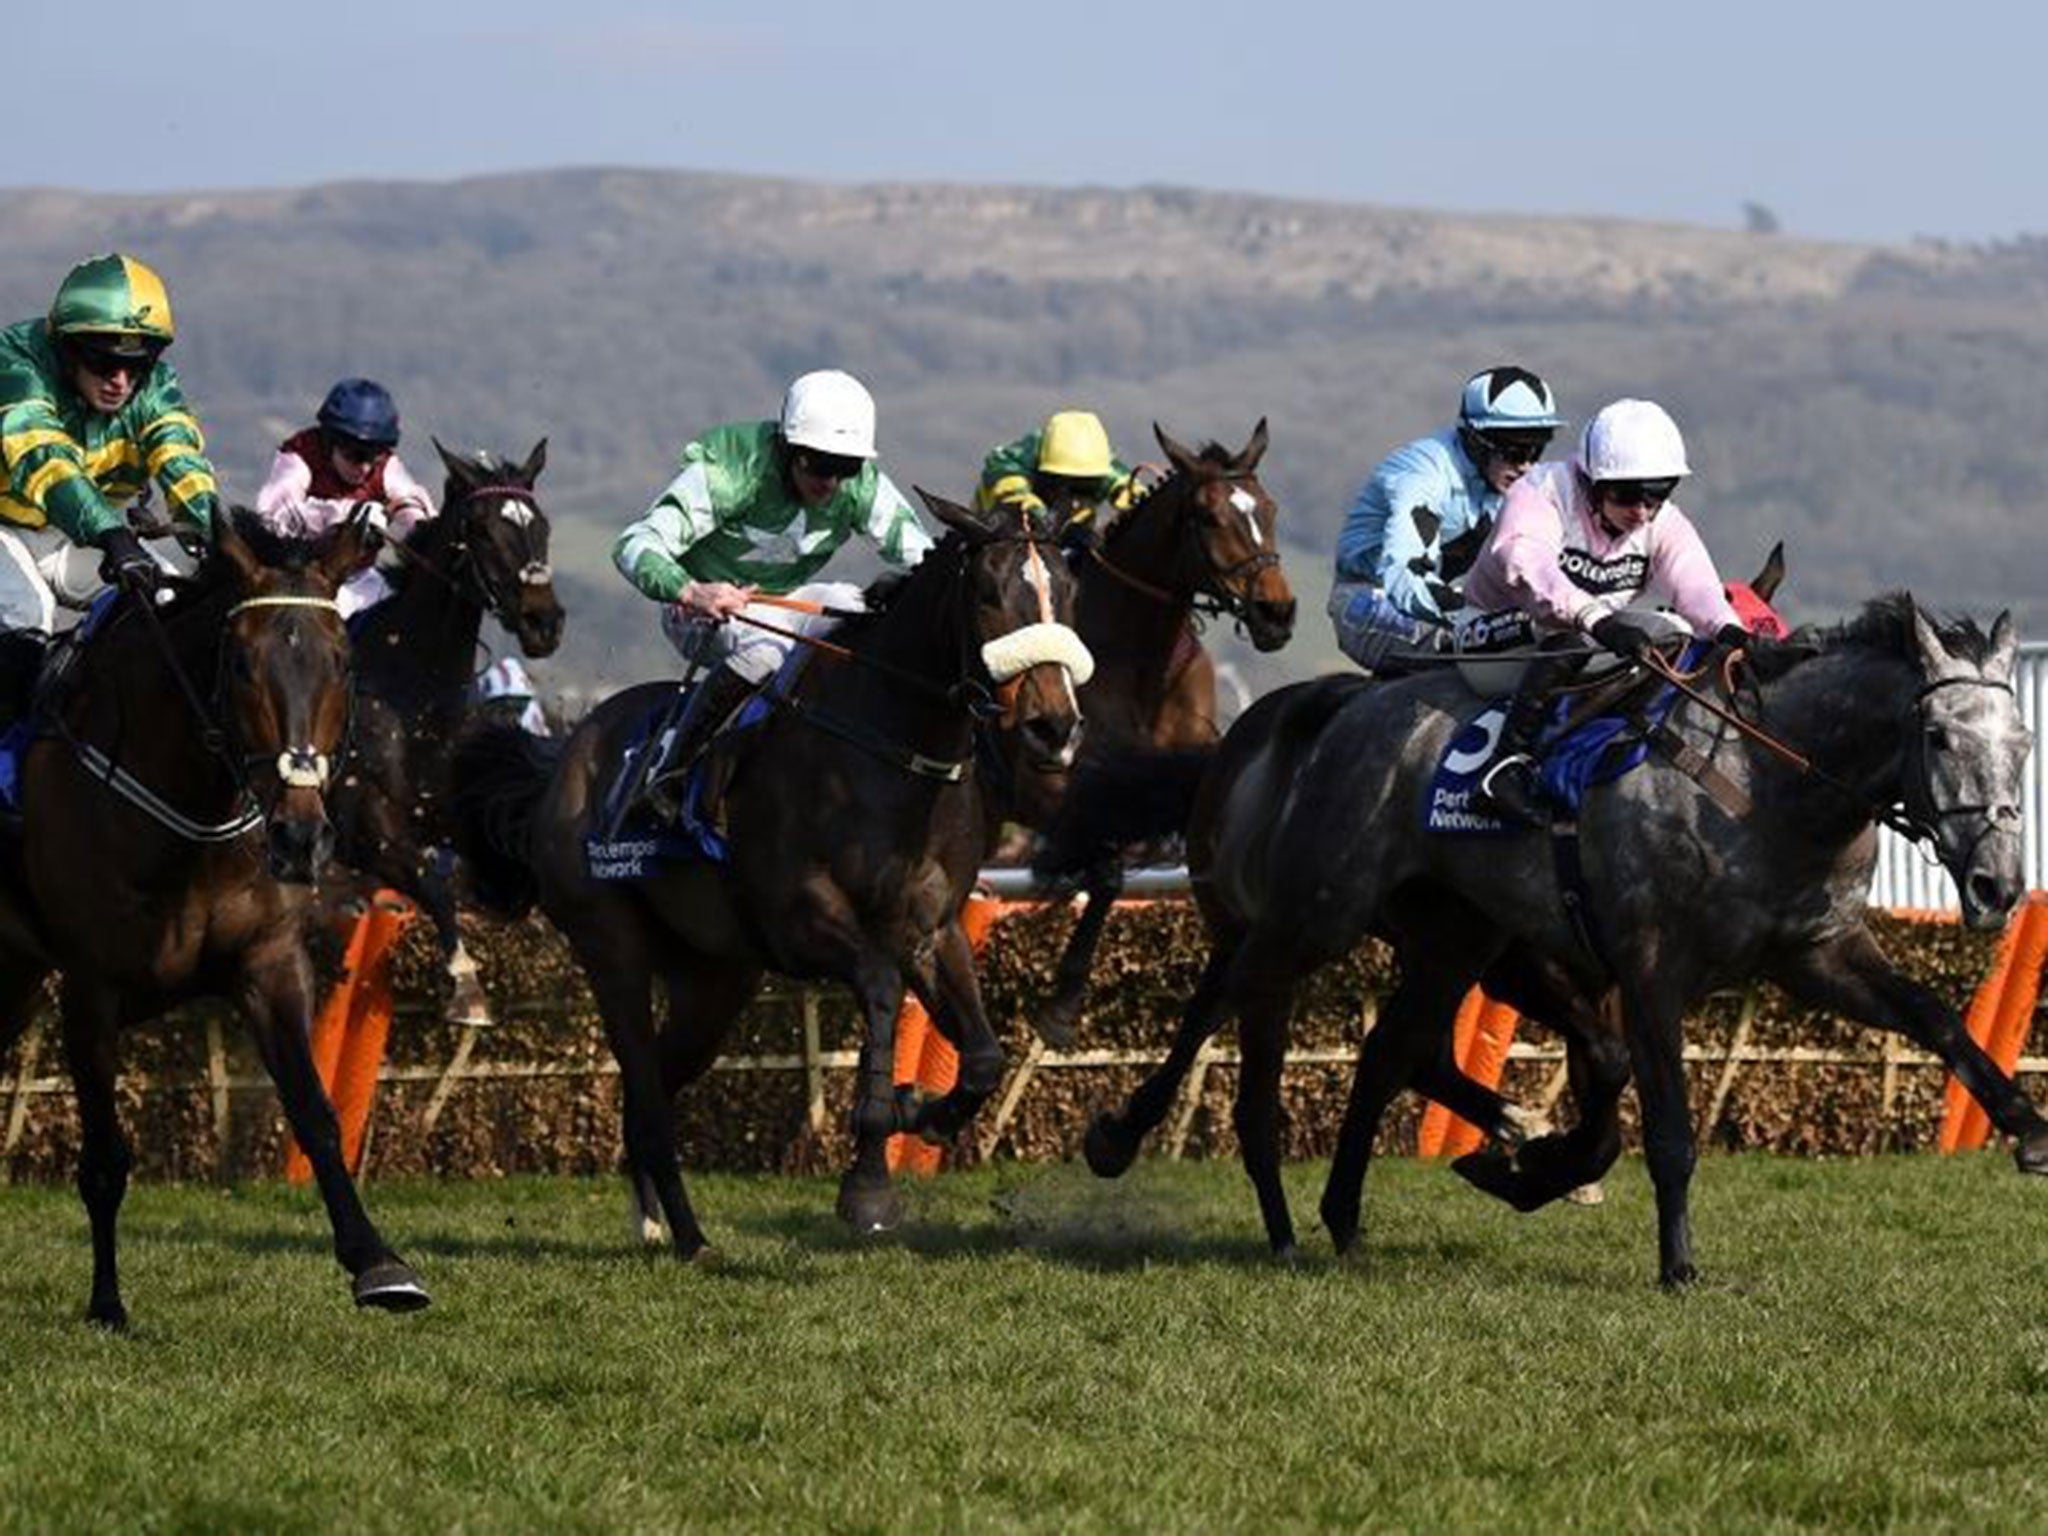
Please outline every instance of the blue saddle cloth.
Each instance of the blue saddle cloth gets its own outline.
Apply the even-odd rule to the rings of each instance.
[[[651,705],[633,727],[600,810],[599,827],[619,826],[617,836],[606,838],[601,832],[586,839],[587,868],[593,880],[621,881],[645,878],[667,863],[694,861],[724,864],[729,857],[729,843],[709,818],[702,800],[710,753],[702,754],[686,775],[679,798],[679,815],[673,825],[656,821],[645,804],[633,808],[621,821],[618,815],[636,780],[635,768],[643,754],[652,751],[659,754],[649,773],[659,772],[682,721],[680,713],[670,719],[672,700],[665,698]],[[759,694],[748,701],[721,734],[721,739],[750,729],[766,717],[772,706]],[[671,739],[657,740],[657,731]]]
[[[17,814],[22,811],[21,786],[22,760],[29,745],[40,731],[44,721],[40,700],[24,717],[10,724],[0,735],[0,810]],[[107,588],[95,595],[79,624],[55,643],[57,648],[73,650],[89,641],[104,625],[119,599],[118,589]],[[54,649],[44,663],[46,669],[57,653]]]
[[[1570,731],[1562,731],[1568,701],[1557,700],[1537,749],[1539,783],[1545,797],[1564,812],[1576,814],[1590,788],[1622,778],[1650,754],[1650,736],[1667,718],[1681,696],[1665,683],[1640,707],[1625,715],[1604,715],[1582,722]],[[1486,703],[1465,721],[1447,743],[1431,781],[1422,812],[1426,831],[1465,835],[1500,835],[1525,829],[1473,807],[1480,776],[1490,760],[1507,711],[1503,703]],[[1707,643],[1695,640],[1681,657],[1680,667],[1692,667]]]

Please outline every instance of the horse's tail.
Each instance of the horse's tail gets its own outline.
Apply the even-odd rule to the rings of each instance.
[[[538,884],[530,858],[534,813],[564,749],[561,740],[536,736],[514,724],[494,722],[466,734],[455,749],[451,764],[453,838],[476,902],[487,911],[507,919],[525,915],[538,897]]]
[[[1068,786],[1032,863],[1035,876],[1043,882],[1059,882],[1072,878],[1128,847],[1185,832],[1200,784],[1216,757],[1216,746],[1172,750],[1134,749],[1084,761]]]

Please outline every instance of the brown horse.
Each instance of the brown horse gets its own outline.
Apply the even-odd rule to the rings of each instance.
[[[457,455],[435,442],[448,473],[442,511],[401,546],[391,596],[355,621],[358,710],[351,753],[335,785],[332,807],[340,861],[414,898],[430,918],[453,987],[448,1014],[461,1023],[489,1023],[488,1007],[473,961],[462,946],[453,884],[435,854],[450,832],[446,810],[450,755],[470,701],[483,617],[491,613],[531,658],[550,655],[561,640],[565,614],[553,591],[548,522],[533,490],[547,457],[545,439],[518,465],[487,454]]]
[[[1080,718],[1074,688],[1087,672],[1087,655],[1069,626],[1073,584],[1044,536],[1004,509],[976,513],[926,496],[927,504],[952,532],[888,593],[887,606],[844,623],[758,729],[736,743],[742,755],[724,803],[730,853],[726,863],[669,863],[631,881],[593,879],[588,847],[636,727],[675,685],[647,684],[606,701],[558,751],[505,727],[487,728],[457,750],[458,846],[488,903],[506,911],[536,897],[582,961],[622,1072],[627,1167],[637,1191],[651,1190],[680,1259],[697,1258],[706,1242],[685,1193],[675,1154],[674,1093],[708,1069],[764,971],[847,983],[866,1023],[855,1124],[858,1158],[842,1182],[838,1211],[858,1231],[886,1230],[901,1218],[883,1157],[887,1135],[905,1130],[950,1137],[999,1084],[1005,1059],[984,1012],[959,910],[977,870],[984,837],[973,783],[977,718],[992,717],[1039,768],[1070,760]],[[893,1087],[894,1029],[907,982],[963,1052],[960,1087],[927,1103]],[[655,978],[665,982],[667,1021],[657,1030],[651,1006]]]
[[[1193,453],[1155,423],[1154,432],[1173,472],[1114,525],[1099,546],[1090,546],[1078,566],[1077,626],[1098,667],[1081,697],[1090,756],[1140,749],[1207,749],[1218,737],[1214,663],[1195,636],[1201,614],[1233,618],[1260,651],[1275,651],[1290,639],[1297,605],[1285,578],[1276,533],[1277,505],[1256,474],[1268,444],[1267,423],[1261,418],[1243,449],[1234,454],[1212,442]],[[1124,879],[1120,853],[1091,862],[1082,885],[1089,899],[1058,964],[1052,993],[1032,1019],[1041,1037],[1056,1048],[1071,1045],[1096,948]],[[998,813],[1042,830],[1050,824],[1060,787],[1026,776],[998,801]]]
[[[89,1320],[116,1329],[127,1321],[116,1274],[115,1223],[133,1159],[115,1105],[116,1033],[199,995],[231,997],[251,1027],[293,1133],[312,1161],[357,1304],[402,1311],[426,1305],[425,1289],[372,1226],[342,1160],[336,1120],[315,1073],[307,1043],[315,985],[305,946],[309,886],[332,845],[323,803],[332,765],[345,750],[351,711],[350,652],[333,594],[366,553],[353,525],[313,555],[221,521],[215,546],[192,586],[162,611],[123,597],[47,703],[48,725],[29,747],[23,768],[24,827],[0,847],[0,1050],[24,1029],[45,975],[60,969],[61,1031],[83,1126],[79,1186],[90,1220],[94,1258]]]

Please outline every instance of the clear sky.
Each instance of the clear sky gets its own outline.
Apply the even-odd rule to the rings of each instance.
[[[1861,240],[1998,238],[2048,229],[2048,184],[2039,123],[2048,5],[1738,0],[1379,4],[1375,0],[981,4],[971,0],[701,0],[665,5],[632,0],[216,0],[68,7],[28,0],[6,26],[12,152],[0,182],[114,191],[292,185],[347,178],[439,179],[489,171],[606,164],[725,170],[821,179],[1185,185],[1456,210],[1599,214],[1733,226],[1749,201],[1771,209],[1789,233]]]

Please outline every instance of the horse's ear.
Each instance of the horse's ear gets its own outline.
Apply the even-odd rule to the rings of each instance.
[[[1261,417],[1244,449],[1235,457],[1233,469],[1240,474],[1251,474],[1256,468],[1268,445],[1268,426],[1266,417]]]
[[[375,557],[378,540],[370,532],[367,514],[360,511],[345,520],[322,549],[312,566],[314,573],[337,592],[344,582],[366,566]]]
[[[1759,599],[1767,603],[1773,598],[1787,571],[1782,539],[1772,547],[1759,573],[1750,584],[1751,589]]]
[[[1198,470],[1198,457],[1168,434],[1156,420],[1153,425],[1154,434],[1161,448],[1175,468],[1184,475],[1195,476]]]
[[[974,542],[982,542],[991,537],[995,530],[986,515],[931,493],[920,487],[914,487],[928,511],[944,525]]]
[[[533,485],[545,466],[547,457],[547,440],[544,436],[536,444],[526,459],[515,472],[515,478],[529,486]]]
[[[246,507],[236,506],[216,518],[213,528],[213,549],[215,557],[224,559],[233,567],[238,585],[245,590],[254,589],[265,567],[241,534],[237,525],[238,519],[251,515]]]
[[[475,465],[463,457],[451,451],[435,437],[430,439],[449,475],[465,487],[473,487],[479,483],[479,471]]]
[[[2000,682],[2010,683],[2016,668],[2018,641],[2017,628],[2008,609],[1999,614],[1992,627],[1985,671],[1986,676]]]
[[[1933,681],[1958,674],[1963,669],[1942,641],[1935,625],[1927,619],[1917,602],[1909,599],[1916,645],[1919,655],[1923,678]]]

